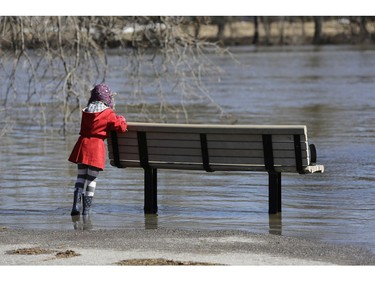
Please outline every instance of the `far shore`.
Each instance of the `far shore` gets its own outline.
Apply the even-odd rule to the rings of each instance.
[[[294,22],[283,21],[272,23],[267,30],[263,25],[259,25],[259,41],[258,45],[300,45],[313,44],[313,40],[315,28],[314,22],[300,22],[296,21]],[[322,39],[321,44],[354,44],[359,43],[359,37],[353,34],[353,28],[345,21],[331,20],[329,21],[325,21],[322,26]],[[253,45],[254,29],[254,23],[247,21],[227,23],[224,30],[224,36],[222,39],[223,45],[233,46],[236,45]],[[205,38],[211,41],[217,41],[219,40],[216,35],[218,31],[218,27],[214,25],[203,25],[199,33],[201,38]],[[375,25],[368,23],[367,28],[370,34],[375,34]],[[368,40],[361,43],[374,43],[374,41]],[[359,34],[358,29],[354,33]]]
[[[358,25],[351,23],[347,20],[338,18],[328,20],[327,18],[322,24],[321,35],[318,43],[314,42],[315,23],[311,20],[307,21],[303,21],[297,18],[293,20],[284,20],[280,17],[272,22],[264,22],[260,19],[258,30],[258,40],[254,44],[255,26],[252,20],[243,20],[228,22],[224,25],[224,29],[222,34],[219,39],[218,29],[218,25],[210,23],[199,25],[199,29],[193,24],[179,26],[174,32],[183,38],[189,37],[190,39],[195,37],[204,41],[216,43],[222,46],[234,46],[253,45],[264,46],[287,45],[312,45],[316,44],[320,45],[347,44],[375,44],[375,24],[372,22],[367,22],[366,28],[368,33],[366,37],[362,37]],[[116,49],[137,47],[138,43],[144,39],[142,34],[125,32],[120,25],[111,30],[111,35],[105,36],[98,31],[93,31],[92,38],[98,46],[105,48]],[[22,37],[22,45],[28,49],[33,49],[44,48],[47,40],[47,47],[56,47],[57,35],[55,31],[46,34],[42,37],[25,31]],[[14,48],[13,44],[15,39],[9,35],[4,34],[0,39],[0,51]],[[64,41],[70,43],[74,38],[74,29],[72,26],[72,30],[68,29],[62,33],[62,45],[64,45]]]

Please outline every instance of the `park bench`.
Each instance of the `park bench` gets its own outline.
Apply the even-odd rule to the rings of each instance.
[[[294,173],[305,174],[319,172],[324,172],[324,166],[316,164],[316,151],[314,145],[307,143],[307,128],[303,125],[219,125],[197,124],[174,124],[142,123],[128,122],[128,132],[122,134],[112,131],[108,141],[110,165],[120,168],[144,168],[144,213],[149,214],[157,214],[157,169],[187,170],[202,170],[207,172],[222,171],[234,171],[267,172],[269,180],[269,214],[281,212],[281,173]]]

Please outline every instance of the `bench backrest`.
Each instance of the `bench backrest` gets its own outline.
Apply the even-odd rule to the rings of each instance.
[[[114,133],[112,138],[108,138],[109,156],[111,165],[119,167],[135,167],[163,169],[182,169],[216,171],[269,171],[306,173],[311,161],[307,139],[307,128],[303,125],[274,125],[270,126],[258,125],[208,125],[174,124],[142,123],[128,122],[128,131],[124,134]]]

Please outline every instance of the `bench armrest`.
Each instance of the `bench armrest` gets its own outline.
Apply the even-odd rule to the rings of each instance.
[[[307,166],[304,170],[304,171],[306,174],[309,173],[323,173],[324,171],[324,165],[310,165],[312,166]]]

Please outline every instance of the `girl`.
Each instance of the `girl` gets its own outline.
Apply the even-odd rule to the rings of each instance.
[[[124,117],[120,115],[116,115],[114,111],[114,94],[106,84],[97,84],[91,91],[91,96],[88,102],[87,107],[83,109],[81,124],[80,136],[69,158],[69,161],[77,164],[78,169],[78,173],[74,191],[73,207],[71,212],[71,216],[76,216],[80,215],[79,206],[82,197],[82,215],[88,215],[91,207],[96,185],[96,179],[100,171],[104,170],[106,153],[104,141],[108,136],[109,132],[112,130],[123,133],[127,130],[127,123]],[[83,191],[86,183],[85,195]]]

